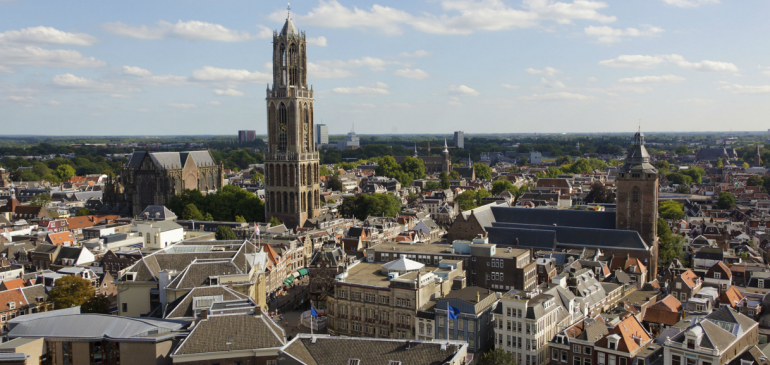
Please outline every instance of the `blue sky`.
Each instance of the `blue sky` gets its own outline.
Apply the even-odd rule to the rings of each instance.
[[[292,1],[293,22],[312,42],[308,50],[309,80],[316,92],[316,123],[327,123],[332,134],[348,133],[354,123],[356,133],[450,133],[455,130],[477,133],[627,132],[635,130],[640,120],[645,131],[767,130],[770,111],[770,1],[668,0],[615,1],[569,0],[540,0],[320,1]],[[258,1],[56,1],[0,0],[0,134],[103,135],[233,134],[241,128],[266,133],[265,89],[270,80],[272,30],[281,28],[286,17],[286,3]]]

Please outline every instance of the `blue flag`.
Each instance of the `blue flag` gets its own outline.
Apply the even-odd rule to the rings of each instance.
[[[459,310],[453,307],[447,303],[447,310],[449,319],[457,319],[457,315],[460,313]]]
[[[314,307],[313,307],[311,303],[311,315],[314,317],[318,317],[318,314]]]

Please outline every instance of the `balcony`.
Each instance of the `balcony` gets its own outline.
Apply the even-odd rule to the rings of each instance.
[[[270,98],[292,97],[307,98],[313,98],[313,92],[312,90],[293,88],[295,87],[283,88],[278,87],[271,90],[267,89],[267,97]]]
[[[319,156],[318,152],[306,152],[302,153],[286,152],[267,152],[265,155],[265,161],[295,161],[318,160]]]

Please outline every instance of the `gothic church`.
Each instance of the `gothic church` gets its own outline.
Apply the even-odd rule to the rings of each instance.
[[[314,103],[312,86],[308,85],[307,78],[306,34],[297,30],[288,16],[281,33],[273,32],[273,85],[267,89],[267,109],[268,151],[265,157],[266,189],[266,219],[276,218],[291,228],[302,226],[306,220],[317,216],[320,206],[319,167],[319,155],[315,145]]]

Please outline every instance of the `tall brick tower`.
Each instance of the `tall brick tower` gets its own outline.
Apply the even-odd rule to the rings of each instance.
[[[625,165],[620,169],[617,179],[617,204],[616,225],[617,229],[637,231],[646,244],[653,248],[653,257],[648,266],[651,280],[657,277],[658,254],[657,221],[658,189],[658,172],[650,162],[650,157],[644,146],[644,134],[640,131],[634,135],[635,143],[629,149]]]
[[[305,33],[296,30],[289,15],[280,33],[274,31],[273,40],[273,85],[267,87],[267,98],[268,152],[265,158],[266,186],[266,220],[275,217],[291,228],[301,227],[307,219],[315,217],[320,207],[319,170],[319,156],[315,144],[314,103],[312,86],[307,84],[307,62]]]

